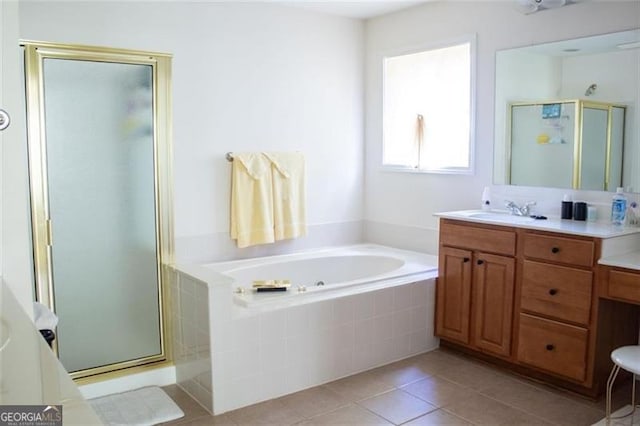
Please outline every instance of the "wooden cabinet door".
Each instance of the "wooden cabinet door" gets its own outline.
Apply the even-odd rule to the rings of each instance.
[[[484,351],[503,356],[509,356],[511,351],[511,344],[513,304],[515,281],[515,259],[482,253],[476,253],[473,262],[473,298],[472,303],[474,307],[473,336],[473,345]]]
[[[436,335],[443,338],[465,344],[469,344],[470,305],[471,301],[472,251],[445,247],[441,247],[439,255],[439,275],[437,283],[436,320]]]

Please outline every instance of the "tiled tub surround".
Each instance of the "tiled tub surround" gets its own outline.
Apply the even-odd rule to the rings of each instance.
[[[234,301],[236,284],[226,276],[204,265],[181,265],[176,268],[176,278],[173,293],[174,344],[178,384],[213,413],[217,414],[298,391],[436,348],[439,344],[433,333],[433,326],[436,270],[431,270],[399,279],[388,278],[371,284],[305,294],[284,303],[270,303],[245,307]],[[435,257],[424,256],[434,263]]]

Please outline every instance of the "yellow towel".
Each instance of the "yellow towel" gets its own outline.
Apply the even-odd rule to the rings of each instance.
[[[266,152],[263,154],[271,160],[273,196],[273,211],[275,238],[277,240],[294,238],[306,235],[305,161],[303,155],[299,153]]]
[[[254,245],[274,242],[273,192],[271,174],[271,165],[269,159],[259,153],[235,153],[232,168],[231,208],[231,220],[230,233],[232,238],[237,240],[237,246],[241,248]]]

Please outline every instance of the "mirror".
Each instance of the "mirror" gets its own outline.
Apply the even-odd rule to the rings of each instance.
[[[640,192],[640,78],[640,29],[511,49],[496,52],[495,112],[494,183],[574,189],[599,189],[614,191],[619,184],[628,192]],[[513,117],[513,107],[527,105],[537,105],[534,128],[526,140],[530,149],[541,151],[537,165],[530,156],[514,156],[514,138],[523,133],[522,120]],[[618,121],[618,130],[608,123],[609,133],[591,122],[588,114],[582,115],[574,105],[595,104],[621,106],[610,115]],[[569,121],[563,107],[559,118],[549,115],[554,105],[566,105],[572,101],[571,110],[578,111],[570,126],[574,131],[565,131],[562,135],[552,128],[561,120]],[[576,148],[561,161],[554,153],[564,146],[583,146],[598,144],[598,151],[588,159]],[[551,161],[561,168],[566,167],[564,179],[550,179],[546,170]],[[621,168],[616,178],[610,177],[611,171]],[[624,124],[619,124],[621,110],[624,115]],[[622,152],[621,157],[615,158],[614,151]],[[604,182],[597,185],[580,182]],[[594,164],[596,158],[601,160],[598,165]]]

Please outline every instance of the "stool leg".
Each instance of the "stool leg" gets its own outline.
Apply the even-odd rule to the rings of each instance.
[[[636,407],[636,374],[633,374],[632,391],[632,397],[631,404],[632,410],[630,414],[631,415],[633,415],[635,411]]]
[[[607,382],[606,393],[606,425],[610,425],[611,413],[611,406],[612,388],[620,368],[616,363],[613,367]]]

